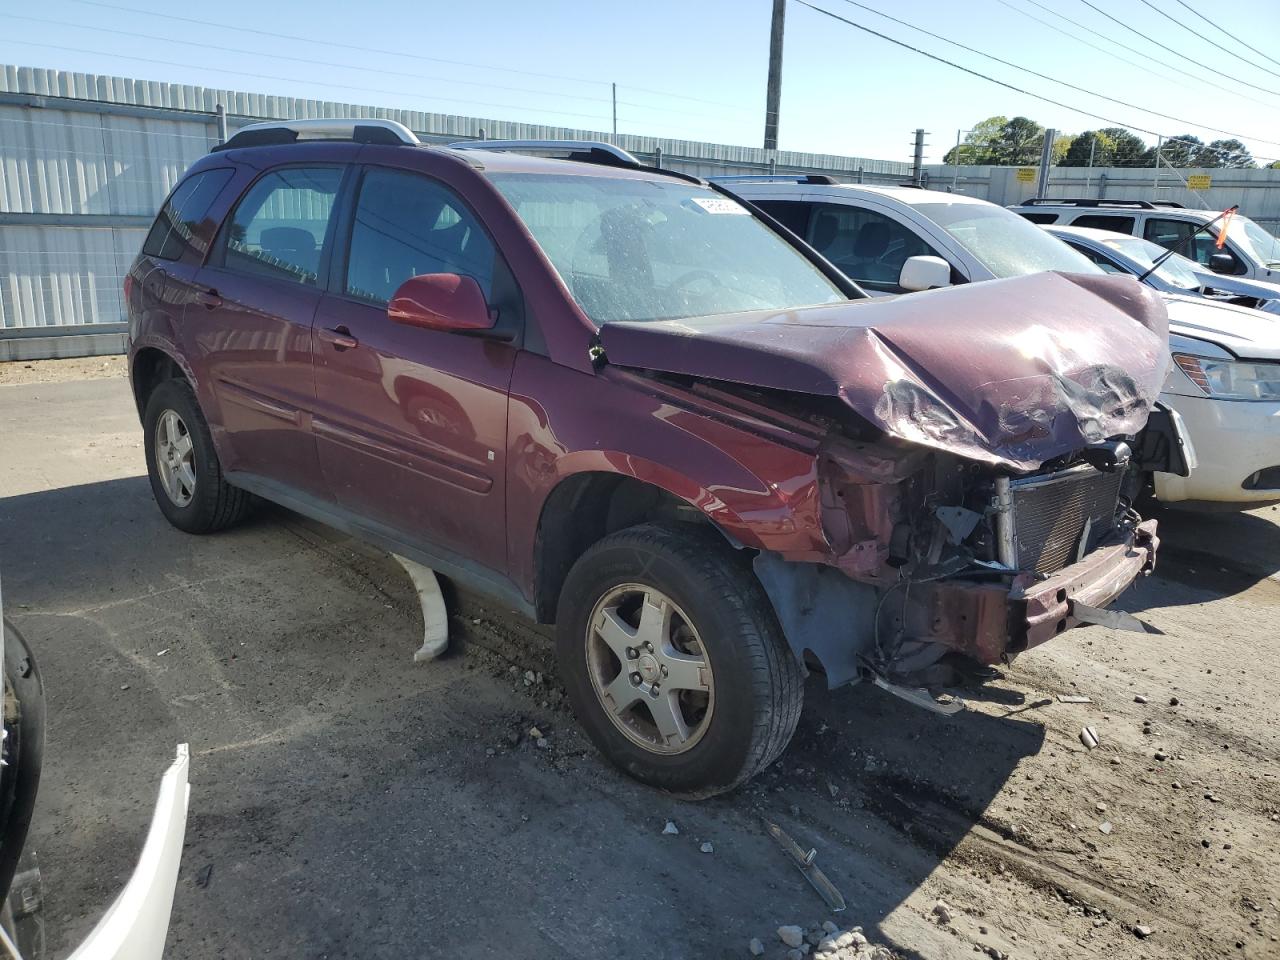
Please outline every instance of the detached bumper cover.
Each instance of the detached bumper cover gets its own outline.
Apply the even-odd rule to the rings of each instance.
[[[1022,574],[1010,586],[941,580],[912,590],[910,604],[906,612],[909,634],[953,649],[983,663],[992,664],[1044,642],[1081,623],[1070,611],[1073,600],[1090,607],[1106,607],[1141,575],[1153,570],[1159,542],[1155,520],[1141,522],[1122,542],[1099,547],[1083,559],[1041,580]]]

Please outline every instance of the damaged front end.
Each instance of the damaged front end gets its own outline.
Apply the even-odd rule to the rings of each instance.
[[[752,562],[797,657],[820,663],[831,687],[866,678],[930,707],[933,699],[914,693],[984,671],[1082,622],[1131,627],[1136,620],[1102,610],[1139,576],[1152,570],[1158,544],[1155,521],[1143,521],[1134,508],[1144,470],[1173,470],[1178,439],[1155,445],[1142,435],[1169,365],[1166,313],[1157,296],[1126,279],[1043,274],[876,303],[805,309],[767,317],[717,317],[701,323],[609,324],[601,334],[607,361],[686,388],[761,421],[771,412],[807,425],[794,433],[813,440],[813,472],[807,484],[793,483],[798,529],[820,530],[819,549],[760,548]],[[1153,445],[1171,454],[1168,464],[1151,462]]]
[[[1124,440],[1106,441],[1018,476],[941,452],[896,450],[891,442],[856,444],[837,438],[824,448],[819,463],[823,531],[834,554],[831,564],[793,563],[775,553],[760,552],[753,563],[795,651],[819,660],[832,687],[865,677],[907,687],[938,686],[981,665],[998,664],[1082,622],[1096,622],[1095,612],[1109,604],[1139,575],[1152,571],[1158,544],[1155,521],[1143,521],[1132,506],[1135,467]]]

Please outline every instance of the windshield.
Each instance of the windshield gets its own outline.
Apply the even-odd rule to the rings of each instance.
[[[1197,290],[1204,286],[1197,276],[1197,271],[1202,270],[1199,264],[1177,253],[1170,256],[1153,275],[1182,289]],[[1138,264],[1142,271],[1148,270],[1156,259],[1168,252],[1164,247],[1138,237],[1102,241],[1105,245],[1116,250]]]
[[[1048,271],[1097,274],[1103,271],[1083,255],[1018,215],[1004,208],[989,204],[939,202],[914,204],[913,208],[945,230],[998,279]]]
[[[845,301],[849,298],[798,250],[735,201],[697,184],[676,181],[571,175],[493,174],[490,178],[515,209],[582,309],[596,325],[613,321],[679,319],[725,313],[781,309]]]
[[[1280,262],[1280,239],[1255,222],[1246,217],[1235,215],[1228,227],[1228,236],[1245,247],[1252,250],[1257,260],[1265,264],[1272,265]]]

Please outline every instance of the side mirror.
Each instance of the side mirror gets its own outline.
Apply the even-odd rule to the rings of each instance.
[[[1213,272],[1219,274],[1230,274],[1234,273],[1236,264],[1235,258],[1231,253],[1213,253],[1209,259],[1209,269]]]
[[[936,256],[912,256],[905,261],[901,269],[898,285],[906,291],[921,291],[936,288],[951,286],[951,266],[943,259]]]
[[[490,330],[495,324],[480,286],[472,277],[446,273],[416,275],[403,283],[396,291],[387,308],[388,317],[395,322],[441,331],[470,332]]]

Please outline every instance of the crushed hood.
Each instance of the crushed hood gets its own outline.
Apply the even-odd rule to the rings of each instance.
[[[1141,430],[1164,381],[1169,361],[1166,309],[1156,292],[1126,277],[1044,273],[1012,279],[984,282],[886,300],[869,300],[775,312],[754,312],[682,320],[606,323],[599,332],[609,364],[813,395],[837,397],[887,435],[1022,472],[1095,441]]]

